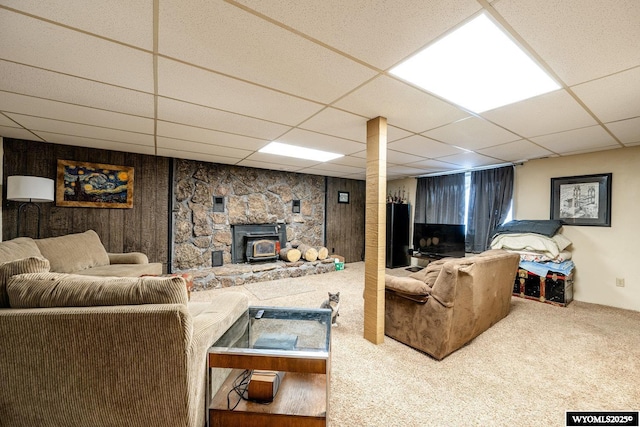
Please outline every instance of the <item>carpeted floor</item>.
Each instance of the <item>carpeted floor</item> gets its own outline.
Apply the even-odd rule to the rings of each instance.
[[[259,297],[244,287],[238,287],[192,293],[192,301],[212,300],[219,292],[244,292],[255,305],[319,307],[329,291],[341,293],[339,326],[332,330],[332,369],[329,420],[333,427],[394,426],[564,426],[565,410],[640,410],[640,404],[640,313],[574,301],[564,308],[513,297],[511,314],[461,349],[439,362],[387,337],[382,345],[374,345],[363,338],[363,311],[364,263],[351,263],[343,271],[256,284],[278,288],[277,298]],[[394,274],[405,274],[398,270]]]

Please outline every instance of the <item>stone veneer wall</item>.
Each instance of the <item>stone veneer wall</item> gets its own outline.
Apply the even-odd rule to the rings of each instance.
[[[212,265],[212,251],[223,251],[223,261],[225,265],[231,263],[231,248],[232,238],[231,225],[281,223],[286,225],[287,241],[298,240],[312,246],[322,246],[324,241],[325,195],[325,177],[319,176],[184,160],[176,160],[174,180],[175,199],[174,204],[174,230],[173,271],[210,269]],[[224,197],[224,212],[213,212],[213,197]],[[300,213],[292,213],[292,202],[295,198],[301,201]]]

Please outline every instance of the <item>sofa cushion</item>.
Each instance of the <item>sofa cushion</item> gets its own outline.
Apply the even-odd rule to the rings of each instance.
[[[35,241],[42,255],[50,261],[52,272],[71,273],[93,267],[105,265],[109,265],[109,257],[96,232],[91,229],[83,233],[71,234],[63,236],[43,239],[39,239]]]
[[[7,284],[7,290],[10,307],[15,308],[74,307],[150,304],[188,304],[187,293],[184,279],[180,277],[99,277],[57,273],[33,273],[16,275],[10,278]]]
[[[116,264],[93,267],[83,270],[74,272],[74,274],[93,276],[98,276],[137,277],[145,275],[158,275],[162,274],[162,263],[148,263],[146,264]]]
[[[433,286],[445,262],[454,259],[448,257],[442,259],[430,262],[426,267],[419,271],[411,274],[408,276],[422,281],[430,287]]]
[[[4,262],[0,264],[0,308],[9,308],[9,299],[6,289],[6,285],[10,277],[18,274],[48,272],[50,268],[49,260],[41,257],[30,257],[12,261]]]
[[[0,243],[0,263],[32,257],[43,257],[38,247],[33,239],[25,237],[21,237]]]

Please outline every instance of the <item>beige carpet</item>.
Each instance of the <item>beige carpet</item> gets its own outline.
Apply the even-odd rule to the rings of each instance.
[[[274,280],[276,281],[271,281],[252,283],[244,285],[244,288],[250,292],[256,298],[260,300],[266,300],[315,291],[315,287],[306,285],[303,283],[299,286],[287,280]]]
[[[640,410],[640,313],[573,301],[566,309],[513,297],[511,314],[458,351],[439,362],[387,337],[383,344],[375,345],[363,339],[363,309],[364,263],[351,263],[342,271],[278,281],[278,286],[290,286],[310,291],[262,301],[243,287],[191,293],[193,301],[211,300],[219,292],[239,291],[247,294],[255,305],[318,307],[329,292],[341,291],[339,326],[332,331],[332,372],[329,417],[330,425],[336,427],[389,426],[564,426],[565,410]]]

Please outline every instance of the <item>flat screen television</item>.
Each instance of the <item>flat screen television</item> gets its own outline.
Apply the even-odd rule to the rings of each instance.
[[[436,224],[414,223],[413,240],[413,250],[421,255],[428,256],[435,258],[454,257],[465,257],[465,225],[441,224]]]

